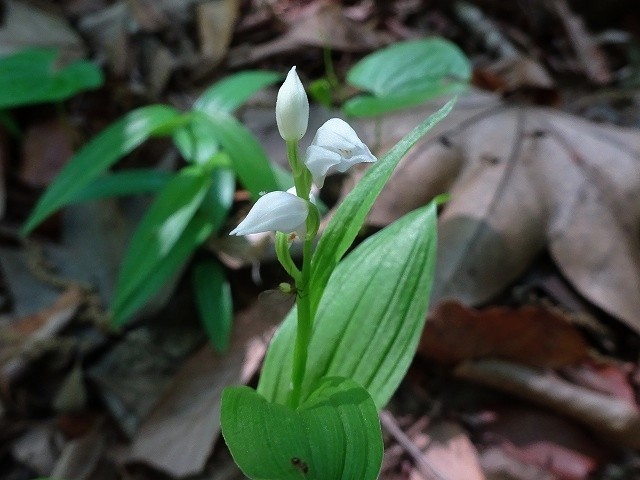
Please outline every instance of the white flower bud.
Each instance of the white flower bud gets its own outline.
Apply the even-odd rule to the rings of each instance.
[[[244,235],[272,231],[280,231],[285,233],[298,232],[304,232],[306,227],[305,223],[308,215],[308,209],[307,202],[303,199],[290,193],[279,191],[275,191],[266,194],[259,198],[249,212],[246,217],[235,229],[230,232],[230,235]]]
[[[314,182],[318,187],[322,187],[325,177],[332,172],[344,172],[354,165],[360,163],[376,162],[376,158],[359,138],[354,130],[344,120],[333,118],[323,124],[318,130],[311,145],[307,148],[304,162],[312,174]]]
[[[289,72],[283,84],[279,90],[276,103],[276,118],[277,124],[280,134],[285,141],[299,141],[304,135],[307,129],[309,117],[309,102],[303,86],[296,72],[296,67],[293,67]]]

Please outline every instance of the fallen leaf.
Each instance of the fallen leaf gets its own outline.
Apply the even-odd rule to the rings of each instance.
[[[489,423],[482,428],[480,435],[493,445],[501,449],[505,455],[525,464],[535,466],[556,478],[571,480],[586,480],[593,471],[612,457],[611,452],[589,433],[571,421],[556,414],[534,408],[505,405],[494,409],[494,421]]]
[[[98,464],[104,453],[106,444],[106,432],[100,427],[100,421],[95,429],[86,435],[82,437],[69,441],[64,447],[50,475],[53,478],[65,478],[79,480],[85,480],[94,479],[93,474]]]
[[[26,130],[23,142],[23,156],[19,175],[21,180],[29,186],[39,188],[48,187],[73,154],[71,131],[59,118],[50,121],[34,124]]]
[[[32,47],[36,46],[54,48],[60,51],[63,59],[70,60],[84,57],[85,49],[82,39],[67,23],[63,18],[50,14],[25,3],[14,0],[6,0],[3,4],[3,19],[0,29],[0,55],[4,56],[18,51],[27,47]]]
[[[630,405],[626,400],[622,400],[572,384],[549,371],[543,371],[500,360],[481,360],[473,362],[465,362],[456,368],[455,373],[458,377],[489,386],[551,409],[599,432],[606,438],[631,448],[640,449],[640,411],[636,405]]]
[[[449,421],[443,421],[430,425],[426,433],[426,444],[424,448],[424,457],[434,471],[440,472],[442,478],[449,480],[483,480],[485,477],[480,467],[477,450],[470,440],[467,433],[457,424]],[[422,476],[415,469],[409,476],[410,480],[422,480]]]
[[[561,370],[562,375],[570,380],[574,383],[612,396],[627,401],[631,406],[636,404],[636,394],[634,388],[630,382],[633,369],[633,364],[621,365],[611,362],[591,360],[568,366]]]
[[[127,460],[143,462],[174,477],[183,477],[201,472],[220,432],[219,416],[222,390],[227,386],[246,383],[258,369],[266,350],[268,333],[284,317],[285,311],[278,311],[272,307],[268,310],[258,301],[253,307],[236,315],[229,352],[225,355],[216,354],[209,345],[200,350],[185,363],[175,377],[170,388],[138,430],[133,440]]]
[[[200,48],[203,59],[208,69],[215,67],[225,56],[232,38],[235,25],[238,18],[240,4],[238,0],[221,0],[223,1],[206,2],[198,3],[196,7],[196,16],[200,41]]]
[[[473,305],[488,301],[520,276],[545,246],[564,275],[583,296],[640,333],[640,238],[637,234],[640,217],[640,134],[634,130],[596,124],[549,109],[519,106],[501,102],[497,96],[476,92],[459,101],[455,110],[437,126],[428,139],[404,159],[374,207],[369,220],[373,225],[385,225],[443,192],[450,192],[452,198],[445,206],[439,221],[439,243],[437,268],[432,296],[434,304],[446,297]],[[390,117],[384,139],[398,138],[399,128]],[[415,112],[404,112],[403,124],[417,116]]]
[[[303,8],[296,9],[295,13],[281,17],[286,25],[286,32],[275,39],[258,45],[245,45],[233,48],[229,53],[228,64],[233,67],[237,67],[258,62],[275,55],[280,55],[304,47],[330,48],[335,51],[359,52],[374,50],[392,41],[388,34],[373,29],[373,25],[355,21],[344,15],[343,8],[339,3],[325,1],[312,2]]]
[[[431,313],[423,331],[418,351],[423,356],[445,363],[452,363],[481,358],[504,358],[528,365],[554,368],[574,363],[588,357],[588,345],[581,335],[563,316],[560,312],[541,307],[527,306],[515,309],[504,307],[496,307],[479,310],[470,309],[454,301],[440,302]]]

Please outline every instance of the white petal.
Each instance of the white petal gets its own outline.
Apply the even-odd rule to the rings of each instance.
[[[355,131],[344,120],[333,118],[324,123],[318,130],[311,145],[306,149],[305,164],[312,174],[315,183],[319,186],[323,185],[325,176],[332,172],[344,172],[354,165],[360,163],[375,162],[376,158],[371,153],[367,146],[359,139]]]
[[[309,102],[303,86],[296,72],[295,65],[289,72],[283,84],[279,90],[276,103],[276,118],[277,124],[280,134],[285,141],[298,141],[303,137],[307,130],[309,115]]]
[[[230,235],[243,235],[271,231],[281,231],[287,233],[304,230],[306,220],[308,213],[308,207],[306,201],[290,193],[277,191],[266,194],[258,199],[243,221],[233,230],[230,233]]]

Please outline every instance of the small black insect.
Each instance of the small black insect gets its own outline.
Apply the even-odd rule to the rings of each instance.
[[[301,472],[306,475],[307,474],[309,470],[308,465],[299,458],[298,457],[295,457],[291,458],[291,463],[294,467],[295,468]]]

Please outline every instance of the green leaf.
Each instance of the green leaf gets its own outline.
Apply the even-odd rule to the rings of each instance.
[[[322,78],[314,80],[309,86],[308,89],[310,94],[314,101],[320,104],[326,108],[331,108],[333,101],[333,88],[331,84],[327,78]]]
[[[117,326],[122,325],[151,298],[161,290],[178,272],[186,263],[195,250],[213,233],[214,229],[209,219],[200,213],[196,213],[184,230],[179,238],[169,252],[158,261],[149,272],[144,281],[139,283],[126,297],[122,298],[117,306],[112,312],[113,323]]]
[[[214,114],[218,112],[232,113],[256,93],[260,90],[268,86],[273,84],[282,77],[279,73],[267,71],[245,71],[228,76],[204,91],[202,95],[197,99],[194,105],[194,109],[210,114]]]
[[[190,121],[185,125],[177,129],[173,135],[173,141],[184,159],[190,163],[201,164],[207,163],[220,149],[219,143],[212,133],[211,126],[207,119],[200,115],[190,115]]]
[[[83,60],[76,61],[62,68],[55,66],[58,54],[55,50],[45,49],[28,49],[0,59],[0,109],[39,103],[62,101],[83,90],[99,88],[104,82],[101,70],[91,62]]]
[[[105,175],[94,180],[77,192],[69,202],[72,203],[77,203],[109,197],[122,196],[147,193],[154,193],[160,190],[169,182],[173,175],[169,172],[155,169],[135,169]]]
[[[408,134],[370,168],[352,191],[338,207],[320,239],[312,260],[312,275],[311,294],[312,312],[316,309],[329,279],[335,267],[351,245],[362,226],[374,202],[401,159],[416,142],[449,113],[455,102],[454,98],[415,128]]]
[[[227,217],[229,210],[233,204],[235,189],[235,175],[231,169],[221,167],[214,170],[211,175],[211,184],[200,206],[199,211],[205,215],[211,222],[215,231],[219,230]],[[226,156],[222,152],[219,156]]]
[[[436,205],[432,204],[410,213],[366,240],[345,258],[336,269],[328,285],[314,322],[305,377],[302,388],[303,398],[319,379],[325,376],[338,376],[351,378],[367,390],[380,410],[386,404],[404,376],[413,358],[426,317],[434,270],[436,253]],[[289,390],[292,360],[291,349],[296,335],[296,314],[294,309],[287,317],[276,333],[269,347],[257,390],[271,402],[285,403]]]
[[[410,107],[420,104],[434,98],[441,96],[455,94],[464,92],[469,86],[463,83],[452,83],[450,84],[434,86],[432,89],[426,89],[421,92],[402,95],[392,95],[381,97],[366,95],[357,96],[347,101],[343,106],[344,111],[351,116],[362,117],[379,116],[391,111]]]
[[[176,126],[181,118],[181,114],[173,108],[162,105],[152,105],[132,111],[111,125],[92,140],[71,158],[38,202],[22,229],[22,233],[26,235],[51,214],[71,201],[79,191],[99,176],[119,159],[130,152],[151,136]]]
[[[122,264],[117,283],[112,307],[114,314],[113,322],[117,326],[121,326],[127,318],[122,313],[130,301],[129,297],[145,283],[150,281],[154,271],[163,260],[170,255],[175,244],[181,237],[200,206],[212,182],[211,172],[205,168],[195,165],[181,169],[160,192],[139,225],[133,236]]]
[[[228,347],[233,317],[233,308],[230,285],[226,278],[224,270],[219,262],[214,259],[200,261],[193,269],[193,280],[196,302],[201,320],[211,341],[218,352],[225,352]]]
[[[232,166],[240,181],[255,199],[259,198],[261,193],[273,191],[279,189],[279,183],[275,175],[265,151],[250,131],[231,115],[219,112],[209,115],[199,112],[192,112],[198,114],[209,122],[211,133],[216,139],[231,159]]]
[[[383,448],[380,426],[375,405],[366,391],[353,380],[335,377],[319,380],[318,385],[297,411],[285,406],[267,402],[263,397],[248,387],[225,388],[222,398],[221,416],[222,432],[234,459],[246,476],[258,480],[298,480],[302,478],[310,480],[376,480],[381,465]]]
[[[386,112],[419,104],[438,95],[460,91],[465,88],[471,76],[471,64],[464,54],[455,44],[443,39],[434,38],[400,42],[370,54],[352,67],[347,76],[347,81],[354,86],[370,92],[370,96],[358,97],[345,104],[345,109],[348,113],[356,115],[379,115]]]

